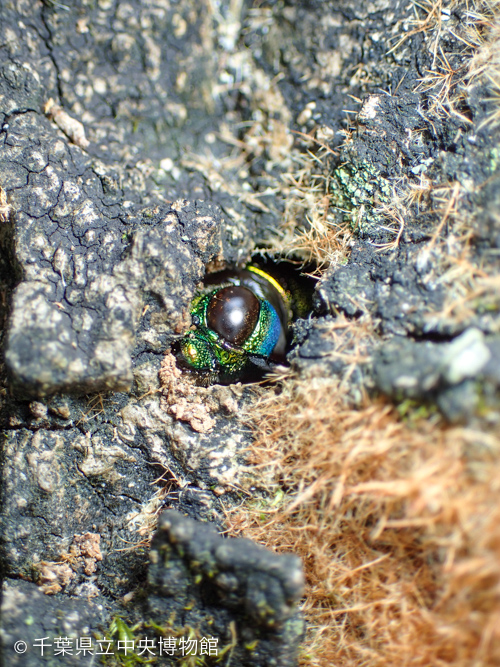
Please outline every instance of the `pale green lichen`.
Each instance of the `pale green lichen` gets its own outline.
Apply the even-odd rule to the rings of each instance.
[[[351,228],[356,232],[365,231],[372,226],[383,222],[383,217],[377,212],[377,208],[390,201],[392,190],[389,180],[381,176],[378,171],[373,165],[366,163],[358,164],[344,164],[334,170],[331,183],[332,203],[346,214],[350,220]]]
[[[492,173],[496,172],[500,164],[500,148],[496,146],[495,146],[491,148],[490,153],[490,169]]]

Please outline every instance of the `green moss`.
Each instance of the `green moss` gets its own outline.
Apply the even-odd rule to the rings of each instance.
[[[475,409],[476,415],[484,419],[488,419],[492,414],[494,419],[498,409],[498,404],[500,396],[500,391],[496,388],[483,381],[479,380],[475,384],[476,402],[476,407]]]
[[[219,651],[218,656],[216,662],[219,663],[223,662],[223,660],[227,655],[227,660],[224,660],[224,664],[231,665],[231,655],[237,645],[236,635],[233,636],[233,641],[224,647]]]
[[[437,405],[431,404],[421,403],[413,399],[406,399],[397,404],[397,409],[400,416],[405,422],[414,422],[423,419],[428,419],[437,413]]]
[[[114,646],[118,646],[117,642],[134,642],[134,648],[141,636],[136,632],[142,627],[142,623],[130,628],[122,618],[115,616],[112,620],[108,631],[105,636],[105,640],[110,640],[114,642]],[[102,656],[104,665],[123,667],[134,667],[138,665],[154,664],[156,657],[147,658],[137,655],[135,651],[127,652],[127,654],[116,651],[108,657],[105,655]]]

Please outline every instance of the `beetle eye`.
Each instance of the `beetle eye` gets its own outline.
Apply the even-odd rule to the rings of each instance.
[[[230,286],[218,290],[211,298],[207,310],[207,323],[209,328],[216,332],[226,340],[235,345],[241,345],[252,334],[258,321],[260,309],[260,301],[250,290],[242,286]]]

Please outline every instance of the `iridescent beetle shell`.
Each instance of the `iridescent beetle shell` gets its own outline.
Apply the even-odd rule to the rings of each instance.
[[[288,328],[292,315],[290,295],[280,283],[265,271],[251,264],[247,269],[221,272],[207,276],[204,292],[195,298],[191,307],[191,314],[194,330],[185,335],[180,342],[180,359],[187,367],[205,375],[209,381],[228,382],[250,378],[270,369],[273,363],[284,362],[287,340]]]

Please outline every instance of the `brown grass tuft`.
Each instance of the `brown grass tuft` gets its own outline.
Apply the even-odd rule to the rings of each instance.
[[[271,499],[256,499],[251,508],[229,515],[233,534],[242,533],[280,551],[292,550],[302,556],[307,576],[307,594],[303,608],[310,624],[301,665],[438,666],[500,665],[500,438],[471,429],[446,428],[437,418],[402,420],[395,408],[381,401],[366,401],[360,410],[352,410],[338,380],[317,377],[304,381],[291,376],[282,383],[279,393],[263,395],[251,418],[257,438],[252,449],[253,460],[268,480]]]
[[[430,313],[428,317],[428,326],[431,331],[439,321],[443,326],[450,326],[452,330],[464,328],[473,323],[478,314],[496,313],[500,307],[500,283],[495,258],[485,254],[479,265],[476,254],[476,249],[473,242],[475,234],[472,215],[463,204],[468,190],[458,182],[433,187],[430,195],[433,205],[433,211],[438,221],[430,240],[422,246],[417,261],[417,266],[429,268],[428,279],[443,286],[446,291],[445,302],[438,312]],[[498,331],[498,324],[491,320],[488,326],[492,331]]]
[[[283,174],[283,193],[285,204],[284,219],[280,230],[281,236],[279,243],[282,254],[298,257],[305,262],[315,262],[319,273],[328,266],[342,264],[349,255],[352,230],[348,220],[344,221],[336,215],[336,208],[332,205],[330,181],[331,173],[330,156],[332,152],[328,146],[314,137],[298,133],[306,149],[295,153],[294,167]]]

